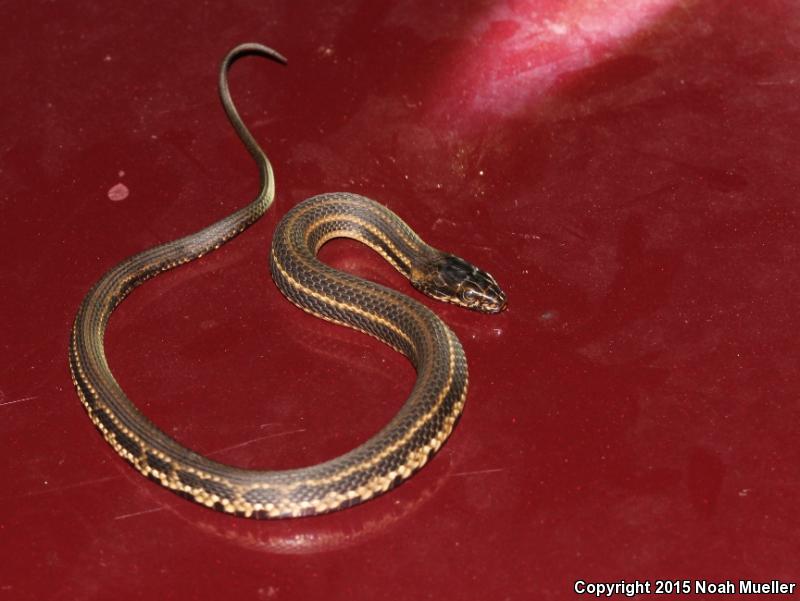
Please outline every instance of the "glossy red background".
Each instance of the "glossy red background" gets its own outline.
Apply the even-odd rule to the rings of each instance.
[[[2,261],[0,597],[11,599],[571,599],[574,580],[798,578],[798,257],[800,6],[790,1],[729,2],[652,0],[555,2],[507,0],[461,3],[459,10],[421,0],[398,3],[353,0],[341,2],[210,2],[6,3],[2,26],[0,154]],[[255,169],[226,122],[215,95],[217,64],[228,49],[241,41],[267,42],[291,59],[287,70],[257,58],[240,62],[230,77],[235,99],[275,166],[279,199],[263,221],[212,256],[154,280],[130,296],[112,320],[107,342],[110,363],[126,391],[156,423],[180,441],[223,462],[262,468],[300,466],[344,452],[378,430],[401,405],[415,375],[403,359],[375,341],[306,316],[283,299],[270,280],[266,258],[274,223],[294,204],[315,193],[348,189],[378,199],[399,213],[432,244],[463,255],[491,271],[508,290],[510,310],[490,318],[429,302],[459,334],[470,360],[471,388],[464,417],[443,451],[410,482],[373,502],[326,517],[271,523],[232,519],[188,503],[140,477],[117,457],[88,421],[69,380],[66,348],[71,321],[83,295],[104,270],[136,251],[196,230],[247,202],[257,188]],[[381,260],[357,244],[333,242],[322,253],[327,262],[420,296]]]

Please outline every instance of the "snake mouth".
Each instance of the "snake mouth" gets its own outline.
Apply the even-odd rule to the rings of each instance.
[[[498,314],[508,309],[508,305],[507,300],[504,296],[499,305],[489,308],[488,308],[483,311],[488,314]]]
[[[498,294],[493,295],[484,302],[477,306],[471,307],[474,310],[486,314],[498,314],[506,310],[508,305],[505,294],[498,290]]]

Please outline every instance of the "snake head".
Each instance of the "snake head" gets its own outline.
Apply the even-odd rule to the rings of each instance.
[[[492,276],[463,259],[453,255],[443,253],[438,257],[430,261],[424,269],[412,280],[412,284],[420,291],[433,298],[455,304],[481,313],[498,313],[506,307],[506,296]]]

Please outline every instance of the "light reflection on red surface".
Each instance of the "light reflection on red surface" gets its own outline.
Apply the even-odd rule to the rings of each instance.
[[[526,110],[571,74],[614,57],[638,32],[645,31],[676,4],[676,0],[618,0],[611,2],[584,1],[564,3],[545,3],[528,0],[487,4],[482,15],[467,26],[463,48],[452,53],[441,69],[441,81],[434,84],[425,104],[424,113],[429,117],[446,119],[449,127],[463,134],[483,126],[486,115],[508,117]]]

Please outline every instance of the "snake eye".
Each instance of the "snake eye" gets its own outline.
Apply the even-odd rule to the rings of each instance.
[[[461,291],[460,296],[462,301],[468,304],[473,303],[479,299],[479,295],[477,291],[471,288],[466,288]]]

